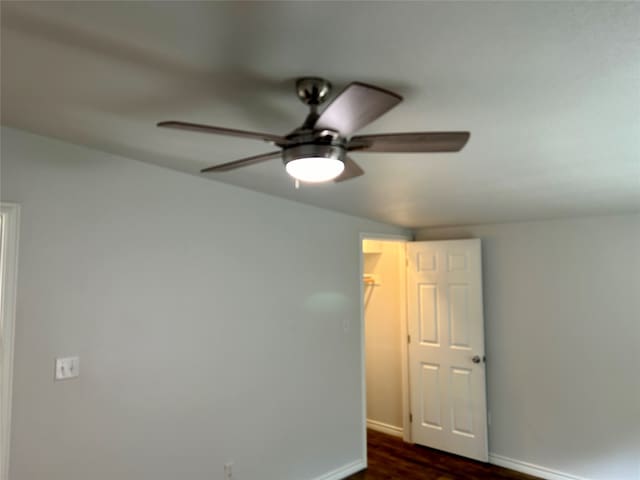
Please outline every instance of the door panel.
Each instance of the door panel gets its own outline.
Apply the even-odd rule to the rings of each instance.
[[[425,426],[442,430],[440,399],[439,393],[440,391],[440,374],[438,365],[422,364],[421,392],[424,395],[421,402],[423,410],[421,417]]]
[[[426,251],[424,252],[418,252],[417,257],[418,271],[435,271],[437,268],[437,258],[435,252]]]
[[[408,313],[408,324],[411,341],[409,347],[409,360],[413,442],[483,461],[488,461],[486,414],[485,371],[484,362],[473,363],[474,356],[484,358],[480,239],[430,242],[411,242],[407,243],[408,267],[407,287]]]
[[[450,304],[449,313],[450,347],[460,349],[470,349],[470,330],[468,310],[468,302],[467,298],[468,292],[468,285],[449,285],[449,300]]]
[[[474,436],[471,399],[472,395],[471,382],[472,370],[459,368],[451,368],[451,398],[452,404],[451,408],[452,416],[452,432],[459,435]]]
[[[439,337],[437,317],[437,286],[434,284],[421,284],[419,287],[419,310],[420,332],[419,338],[422,343],[435,344],[439,344]]]

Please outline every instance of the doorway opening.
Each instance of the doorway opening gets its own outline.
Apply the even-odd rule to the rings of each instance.
[[[363,360],[365,403],[365,430],[363,438],[365,457],[366,453],[367,430],[377,431],[410,441],[407,349],[406,294],[406,264],[405,245],[410,237],[362,235],[361,242],[361,288],[363,339]]]
[[[405,441],[485,462],[488,458],[487,422],[482,289],[481,241],[476,239],[414,242],[407,238],[362,235],[361,250],[362,372],[363,410],[363,459],[367,459],[367,429],[401,438]]]

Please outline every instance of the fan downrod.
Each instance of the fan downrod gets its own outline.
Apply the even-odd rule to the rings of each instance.
[[[331,91],[332,85],[328,80],[318,77],[301,77],[296,80],[296,91],[299,99],[306,105],[312,108],[322,104],[328,97]]]

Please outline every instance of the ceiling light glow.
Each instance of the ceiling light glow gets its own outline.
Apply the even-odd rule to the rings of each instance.
[[[294,178],[303,182],[317,183],[332,180],[339,176],[344,171],[344,163],[340,160],[332,158],[320,157],[307,157],[305,158],[299,158],[288,162],[285,167],[288,174]]]

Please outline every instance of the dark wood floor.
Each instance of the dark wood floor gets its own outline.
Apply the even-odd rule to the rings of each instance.
[[[479,462],[425,447],[404,443],[401,439],[377,432],[368,430],[368,469],[348,477],[348,480],[479,480],[540,480],[535,477],[523,474],[492,465]]]

